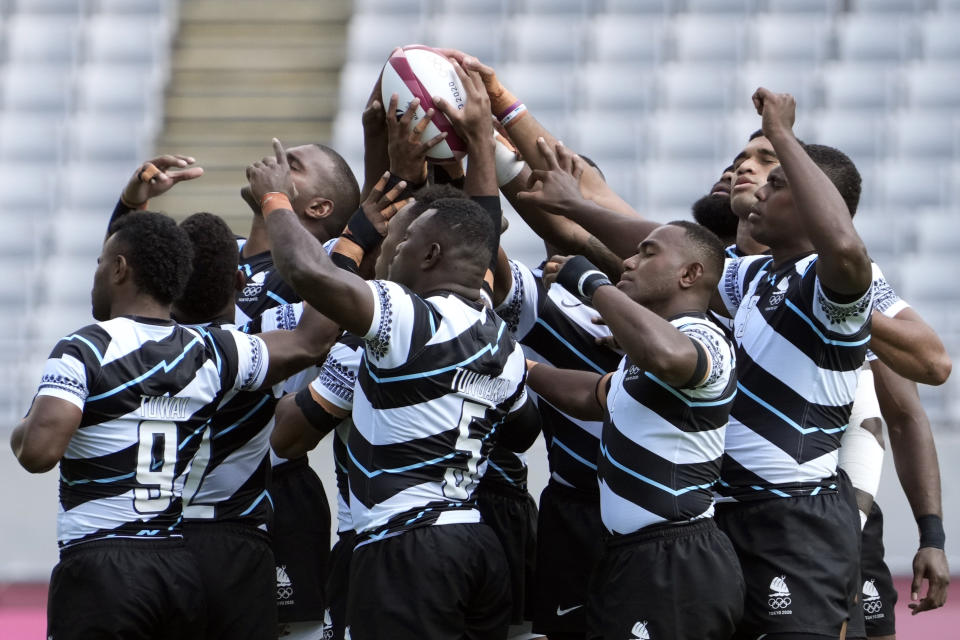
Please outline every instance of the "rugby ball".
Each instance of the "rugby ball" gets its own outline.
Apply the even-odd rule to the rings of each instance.
[[[396,118],[406,112],[408,104],[415,98],[421,100],[414,117],[414,125],[424,118],[428,109],[434,108],[435,112],[420,138],[425,142],[442,132],[447,132],[447,137],[427,153],[427,157],[434,160],[461,159],[466,153],[466,144],[457,135],[448,119],[434,105],[433,96],[439,96],[459,109],[464,107],[466,95],[460,79],[449,60],[432,48],[420,45],[409,45],[395,50],[384,66],[381,78],[382,99],[384,107],[388,107],[393,92],[399,96]]]

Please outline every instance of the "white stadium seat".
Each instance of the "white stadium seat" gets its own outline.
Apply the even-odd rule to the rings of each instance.
[[[66,209],[58,212],[51,220],[53,246],[58,255],[84,261],[98,256],[103,245],[104,238],[110,217],[110,212],[99,210],[88,210]]]
[[[569,112],[573,106],[573,76],[563,71],[567,68],[562,65],[535,65],[513,64],[504,66],[496,72],[507,87],[515,87],[514,91],[537,116],[543,111],[554,111]]]
[[[691,14],[677,17],[674,30],[676,56],[679,61],[718,64],[734,63],[744,58],[747,26],[746,20],[740,17],[731,18],[727,16],[720,18],[716,16]]]
[[[34,15],[15,15],[8,24],[6,37],[7,41],[6,54],[11,63],[29,62],[50,64],[54,63],[69,64],[74,60],[77,54],[79,42],[78,20],[58,16]]]
[[[935,62],[915,64],[905,69],[904,75],[905,89],[904,94],[907,104],[912,108],[956,110],[960,108],[960,66],[955,62]]]
[[[64,165],[60,173],[61,191],[60,204],[66,208],[104,211],[107,216],[113,209],[119,196],[119,192],[132,173],[132,168],[128,162],[118,164],[77,162]]]
[[[167,56],[168,41],[167,24],[149,15],[123,16],[101,15],[94,18],[87,24],[85,42],[86,60],[93,63],[108,63],[141,64],[148,68]]]
[[[898,96],[895,72],[891,72],[888,65],[846,64],[838,64],[826,68],[823,73],[824,106],[828,108],[858,108],[866,111],[887,109],[896,106]]]
[[[471,0],[469,3],[462,0],[436,0],[435,4],[437,12],[441,14],[447,14],[459,16],[469,16],[464,19],[472,20],[474,16],[491,16],[506,15],[509,6],[513,4],[511,1],[508,5],[508,0]]]
[[[408,17],[376,15],[354,15],[349,22],[348,35],[347,60],[351,62],[374,63],[383,64],[396,46],[423,42],[425,34],[424,25],[418,16]]]
[[[146,136],[147,131],[142,119],[124,119],[109,115],[100,115],[87,113],[75,117],[68,122],[68,133],[67,156],[72,160],[84,162],[126,162],[132,167],[139,163],[148,152]]]
[[[851,14],[840,20],[837,26],[838,53],[841,60],[862,61],[875,63],[883,61],[902,61],[914,57],[914,48],[916,24],[911,16],[885,15],[865,15]]]
[[[575,151],[588,156],[592,159],[603,158],[605,165],[607,159],[619,162],[636,161],[645,149],[644,127],[641,119],[634,116],[611,117],[607,111],[579,111],[571,124],[576,132],[574,141],[567,142]]]
[[[760,0],[687,0],[686,9],[692,13],[709,14],[718,13],[716,14],[734,15],[736,14],[747,15],[754,12],[760,4]]]
[[[612,112],[639,115],[654,108],[656,104],[655,77],[651,74],[639,73],[634,65],[598,64],[582,67],[578,75],[578,99],[581,107],[591,109],[606,109]]]
[[[922,159],[914,162],[888,162],[878,167],[873,177],[874,183],[881,194],[882,201],[885,206],[894,210],[908,211],[923,207],[938,207],[944,204],[947,196],[949,177],[948,168],[939,162]]]
[[[32,216],[40,217],[49,216],[56,203],[57,174],[54,165],[47,163],[28,163],[21,159],[11,163],[0,163],[0,210],[7,211],[26,212]]]
[[[355,0],[353,4],[354,10],[357,14],[366,14],[389,15],[393,14],[402,15],[420,15],[426,8],[426,4],[425,0]]]
[[[864,13],[898,13],[905,14],[918,12],[927,9],[930,5],[930,0],[853,0],[852,5],[853,11]]]
[[[522,0],[517,4],[521,4],[525,12],[532,15],[562,15],[568,18],[576,16],[584,16],[593,10],[596,4],[600,4],[601,0]]]
[[[579,22],[568,17],[547,17],[536,15],[516,16],[507,26],[509,33],[506,40],[510,47],[512,60],[520,63],[573,64],[581,59],[583,50],[583,34],[585,30]]]
[[[752,58],[766,63],[782,61],[809,64],[819,63],[829,54],[829,23],[820,17],[815,17],[774,14],[760,15],[752,24],[753,41]]]
[[[144,114],[158,102],[158,82],[155,69],[136,65],[107,64],[99,65],[90,64],[79,71],[77,81],[77,96],[78,108],[82,111],[92,111],[97,110],[103,112]],[[118,91],[118,87],[123,87],[123,91]]]
[[[496,15],[486,19],[484,29],[478,29],[472,21],[457,15],[442,15],[428,24],[429,40],[432,46],[455,48],[474,56],[486,64],[496,66],[504,59],[504,46],[505,29]]]
[[[718,165],[723,164],[728,154],[726,146],[726,120],[710,114],[675,112],[658,113],[650,126],[651,132],[650,136],[651,140],[650,157],[672,161],[703,159],[714,162]],[[715,180],[719,175],[724,166],[717,166]],[[706,190],[713,182],[709,184],[700,187]]]
[[[732,68],[706,68],[694,65],[687,66],[672,64],[661,67],[658,74],[658,88],[661,100],[660,106],[665,109],[674,109],[707,110],[720,112],[734,105],[734,88]]]
[[[813,14],[826,16],[836,14],[842,7],[844,0],[766,0],[767,10],[775,13],[806,14]]]
[[[812,114],[811,121],[816,132],[814,137],[804,141],[835,147],[847,154],[856,164],[866,160],[873,160],[881,156],[885,149],[887,121],[882,115],[866,114],[856,111],[833,110]]]
[[[27,113],[0,113],[0,161],[24,161],[57,163],[63,154],[62,122],[58,117],[50,118]]]
[[[943,15],[939,14],[930,14],[922,22],[920,26],[920,40],[923,57],[931,61],[952,60],[960,60],[960,14]]]
[[[905,161],[917,158],[940,157],[947,159],[960,156],[960,116],[951,111],[912,109],[899,111],[891,120],[891,153]]]
[[[47,112],[53,114],[63,114],[71,104],[71,87],[72,73],[69,68],[61,65],[33,64],[18,64],[0,68],[2,87],[0,91],[0,107],[8,111],[27,112],[33,114],[40,112]]]
[[[591,29],[589,52],[593,60],[603,63],[626,63],[651,66],[661,61],[665,56],[665,51],[669,30],[665,22],[643,18],[604,15],[596,18],[593,22]]]
[[[605,0],[604,5],[605,11],[612,15],[635,14],[667,14],[677,10],[680,4],[681,0]]]

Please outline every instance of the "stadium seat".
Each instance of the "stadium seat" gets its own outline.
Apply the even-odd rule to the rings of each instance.
[[[40,112],[46,112],[52,117],[65,112],[69,108],[71,97],[70,88],[71,72],[65,66],[36,64],[7,65],[5,71],[0,67],[0,72],[4,75],[0,92],[0,105],[4,110],[36,114]]]
[[[838,22],[837,27],[838,56],[841,60],[877,63],[884,61],[896,62],[915,57],[915,22],[911,16],[887,15],[865,15],[851,14]]]
[[[899,266],[902,289],[899,294],[912,302],[916,300],[919,307],[925,302],[932,301],[939,303],[949,303],[956,304],[960,299],[960,287],[952,286],[946,286],[948,275],[954,273],[958,266],[958,260],[955,253],[944,255],[916,255],[905,261]],[[936,274],[933,278],[930,274]]]
[[[531,110],[537,114],[538,120],[543,111],[553,111],[568,112],[572,110],[573,102],[573,75],[562,71],[566,68],[561,65],[533,65],[513,64],[503,65],[502,70],[498,69],[497,73],[507,87],[513,87],[513,92],[518,95]]]
[[[30,323],[29,332],[36,344],[48,351],[60,338],[68,336],[74,331],[92,323],[90,299],[90,293],[95,266],[88,262],[76,263],[69,262],[64,264],[82,270],[75,274],[67,274],[68,280],[52,288],[52,293],[56,295],[61,293],[61,287],[66,290],[67,295],[62,299],[46,297],[47,301],[36,308]],[[49,273],[44,282],[49,283]],[[34,378],[40,374],[34,372]]]
[[[522,0],[522,4],[524,11],[528,14],[533,16],[540,15],[562,15],[568,18],[575,16],[584,16],[593,11],[595,6],[600,0]]]
[[[643,211],[649,211],[652,216],[658,211],[669,209],[688,209],[694,202],[705,194],[718,178],[718,170],[702,163],[687,161],[651,161],[639,169],[638,176],[639,201]]]
[[[578,73],[578,101],[583,109],[607,109],[613,112],[639,115],[653,109],[656,103],[655,78],[652,74],[639,73],[634,65],[598,64],[583,66]]]
[[[57,63],[68,65],[75,59],[79,48],[78,21],[60,16],[15,15],[7,26],[6,38],[7,42],[6,53],[9,63],[29,62],[51,64]]]
[[[124,16],[101,15],[92,19],[86,27],[85,50],[85,57],[88,62],[103,64],[141,64],[146,73],[162,59],[166,58],[168,41],[165,23],[150,15]],[[117,36],[124,33],[124,37]]]
[[[819,105],[819,96],[816,90],[816,74],[807,63],[790,62],[770,63],[758,61],[744,64],[736,72],[737,81],[736,94],[734,98],[734,107],[740,109],[752,107],[751,97],[758,87],[762,86],[774,91],[791,93],[803,110],[813,108]]]
[[[945,203],[949,182],[949,173],[942,163],[924,159],[912,162],[889,162],[878,166],[873,177],[884,206],[892,210],[915,210],[920,207],[939,207]]]
[[[774,15],[760,15],[752,24],[752,58],[765,63],[778,62],[787,62],[808,64],[817,64],[827,57],[829,50],[829,23],[820,17]]]
[[[509,45],[512,60],[521,63],[536,63],[566,65],[578,62],[583,56],[583,29],[581,23],[568,17],[547,17],[535,15],[526,15],[513,18],[509,23],[505,43]]]
[[[106,162],[127,163],[132,167],[148,154],[146,135],[146,129],[141,119],[125,119],[88,113],[77,116],[68,122],[68,133],[67,156],[72,160],[84,162]]]
[[[660,112],[650,119],[651,140],[650,157],[654,159],[676,161],[701,159],[716,163],[715,175],[709,184],[700,185],[700,189],[708,189],[719,176],[728,154],[725,143],[726,139],[726,120],[711,114],[672,112]]]
[[[66,258],[75,258],[79,260],[94,258],[98,256],[103,245],[104,237],[110,217],[110,212],[101,210],[84,210],[68,209],[59,211],[51,220],[53,247],[57,255]]]
[[[507,0],[472,0],[469,2],[463,2],[463,0],[436,0],[436,9],[438,13],[461,16],[469,16],[468,20],[473,19],[474,16],[492,16],[505,15],[508,10],[508,5]]]
[[[55,163],[59,161],[63,151],[62,124],[59,118],[49,118],[37,115],[0,112],[0,161],[11,162],[22,161]]]
[[[86,0],[11,0],[9,3],[11,12],[25,14],[58,14],[65,17],[75,17],[80,15],[85,8]]]
[[[114,14],[141,14],[159,16],[165,15],[169,13],[172,5],[166,0],[96,0],[96,10],[101,13]]]
[[[895,106],[897,101],[895,77],[885,65],[836,64],[827,68],[823,71],[824,106],[828,108],[842,108],[880,111]]]
[[[667,14],[677,10],[681,0],[605,0],[604,5],[605,10],[611,15],[642,14]]]
[[[960,108],[960,66],[954,62],[929,62],[916,64],[904,69],[905,95],[907,104],[913,108],[955,110]]]
[[[426,8],[426,4],[425,0],[354,0],[353,6],[356,14],[396,15],[419,15],[425,12]]]
[[[57,177],[54,165],[47,163],[31,163],[18,159],[15,163],[0,163],[0,210],[7,212],[10,211],[27,212],[32,216],[38,217],[47,216],[51,213],[56,203],[56,193]]]
[[[885,277],[889,280],[892,276],[896,263],[895,258],[903,243],[902,234],[898,232],[898,226],[891,223],[889,214],[881,209],[874,209],[867,207],[858,207],[857,213],[854,219],[854,226],[865,245],[871,258],[880,265]]]
[[[632,161],[624,161],[602,160],[598,165],[604,176],[606,182],[615,193],[626,202],[636,209],[640,208],[638,203],[640,199],[638,187],[638,166],[642,167],[645,165]],[[593,159],[588,150],[584,152]]]
[[[93,278],[96,267],[96,259],[88,256],[83,258],[69,257],[56,257],[46,263],[43,270],[44,290],[44,300],[62,305],[64,304],[79,305],[89,301]]]
[[[572,127],[575,132],[574,138],[565,142],[576,151],[584,154],[593,159],[602,158],[604,166],[610,160],[617,162],[636,161],[646,148],[645,132],[641,118],[631,115],[611,117],[608,112],[600,111],[579,111],[573,120]]]
[[[495,66],[504,60],[504,45],[503,41],[504,31],[497,15],[491,16],[484,25],[489,28],[478,29],[473,22],[458,15],[442,15],[428,24],[429,41],[433,46],[455,48],[470,54],[487,64]]]
[[[891,120],[891,153],[905,160],[917,158],[940,157],[947,159],[960,156],[960,119],[951,111],[928,111],[920,109],[909,109],[898,112]]]
[[[104,64],[90,64],[79,71],[77,81],[77,105],[79,110],[118,113],[143,114],[157,107],[159,103],[158,84],[154,68],[146,70],[138,65]],[[124,91],[118,91],[116,87],[123,87]]]
[[[347,60],[351,62],[383,64],[398,43],[419,43],[424,41],[425,30],[419,16],[408,17],[375,15],[354,15],[350,21],[348,31]]]
[[[863,13],[898,13],[902,14],[917,13],[930,7],[930,0],[853,0],[852,5],[852,11]]]
[[[691,13],[704,14],[714,14],[734,15],[736,14],[747,15],[755,11],[759,4],[759,0],[687,0],[686,5],[686,10]]]
[[[746,20],[740,17],[722,19],[711,15],[688,14],[682,16],[678,16],[674,23],[675,49],[676,57],[679,61],[718,64],[733,64],[744,58],[747,26]]]
[[[16,212],[16,215],[6,215],[4,222],[4,231],[0,236],[0,259],[5,268],[4,277],[0,279],[0,286],[7,288],[13,287],[24,289],[24,280],[12,277],[11,273],[24,270],[40,248],[39,243],[39,222],[29,215],[25,215],[21,212]]]
[[[925,255],[950,255],[956,252],[957,244],[958,212],[949,210],[935,210],[935,213],[927,213],[914,217],[912,221],[916,231],[917,251]]]
[[[920,38],[922,54],[924,58],[931,61],[954,60],[960,60],[960,15],[929,14],[922,22],[920,26]]]
[[[825,16],[829,16],[837,13],[842,9],[844,0],[766,0],[765,5],[766,10],[772,13],[803,14],[813,14]]]
[[[110,163],[72,163],[64,165],[60,177],[62,187],[60,201],[63,207],[73,209],[99,210],[109,214],[113,209],[121,191],[132,173],[132,168],[128,162],[118,164]]]
[[[661,99],[660,106],[667,110],[677,109],[721,111],[730,107],[734,102],[733,94],[735,86],[733,82],[732,70],[725,68],[711,68],[694,65],[687,66],[675,64],[661,66],[658,75],[658,87]]]
[[[658,20],[629,18],[618,15],[602,15],[594,20],[590,30],[589,58],[601,63],[627,63],[651,67],[664,59],[668,33],[668,29],[665,23]]]
[[[883,115],[842,110],[831,110],[810,115],[814,124],[815,136],[806,142],[822,144],[837,148],[847,154],[856,163],[866,160],[873,160],[881,156],[885,149],[885,134],[887,122]]]

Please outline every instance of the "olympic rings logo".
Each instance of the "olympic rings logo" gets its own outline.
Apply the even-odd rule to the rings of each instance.
[[[769,607],[773,609],[784,609],[790,606],[792,601],[790,597],[773,596],[769,598],[768,603]]]
[[[863,604],[863,608],[866,613],[871,614],[875,614],[880,612],[882,608],[882,602],[879,600],[874,600],[872,601],[865,601]]]
[[[293,594],[293,587],[277,587],[277,598],[280,600],[285,600],[290,598]]]

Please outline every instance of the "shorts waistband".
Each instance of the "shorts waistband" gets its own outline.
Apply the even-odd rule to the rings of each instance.
[[[188,520],[184,522],[184,535],[188,536],[197,534],[204,535],[234,534],[259,540],[269,544],[271,539],[268,533],[255,526],[236,522],[226,521],[215,521],[211,522],[203,521],[192,521]]]
[[[550,492],[563,497],[566,500],[575,500],[583,503],[594,504],[599,503],[600,497],[599,488],[594,492],[567,486],[552,480],[548,482],[545,490],[549,490]]]
[[[522,487],[514,485],[510,485],[502,482],[489,482],[485,483],[481,480],[477,488],[477,494],[488,493],[512,499],[521,500],[525,498],[528,494],[526,485]]]
[[[711,531],[720,531],[712,518],[705,518],[700,520],[684,523],[667,523],[649,526],[631,534],[619,535],[611,535],[604,538],[605,545],[609,547],[616,547],[629,544],[636,544],[658,539],[672,539],[689,536]]]
[[[285,461],[277,465],[272,467],[272,474],[281,474],[289,472],[305,466],[309,466],[309,458],[305,455],[303,456]]]
[[[80,551],[105,549],[167,550],[177,548],[185,548],[184,539],[179,536],[160,539],[134,538],[103,538],[72,544],[59,550],[60,557],[63,558]]]

